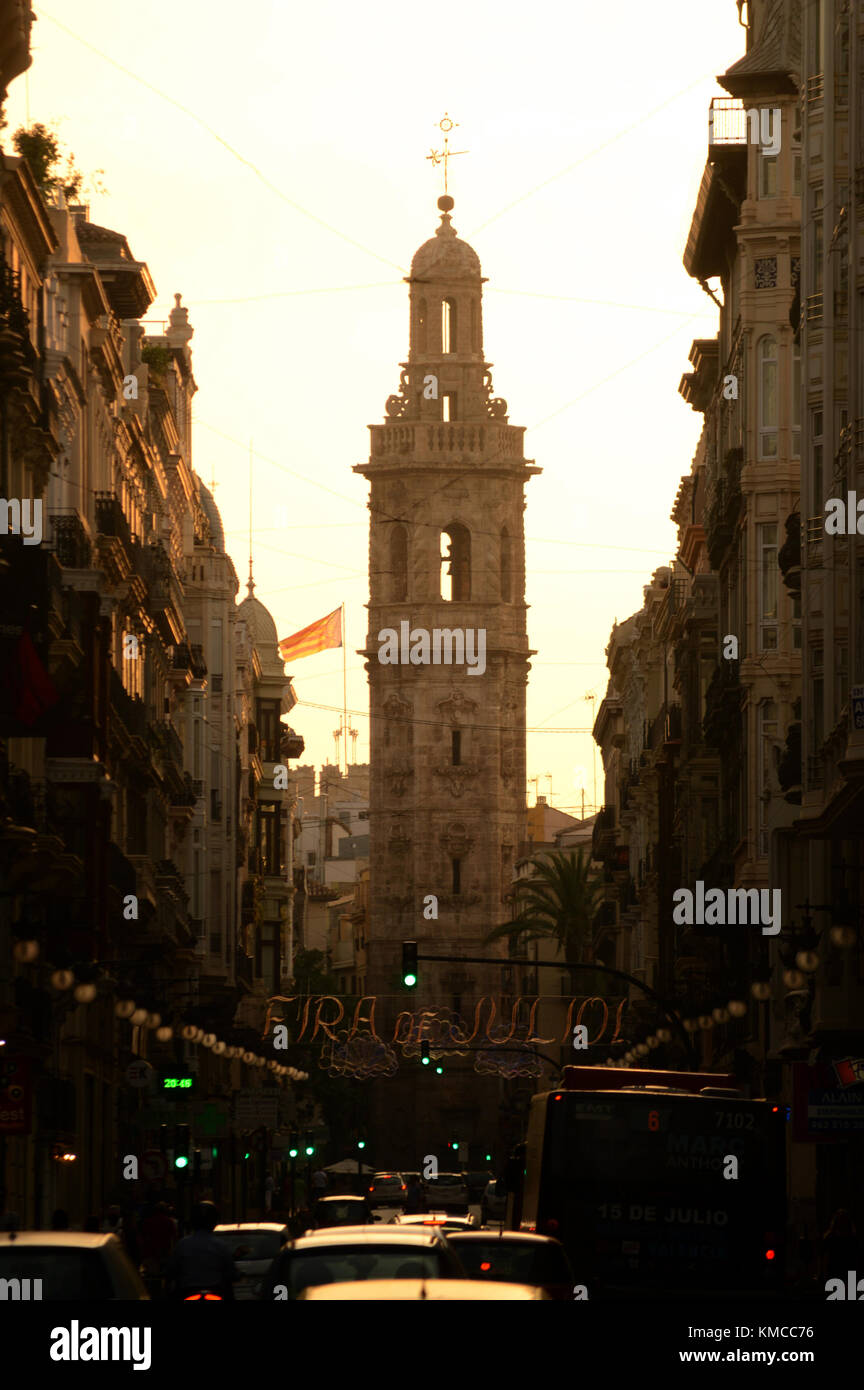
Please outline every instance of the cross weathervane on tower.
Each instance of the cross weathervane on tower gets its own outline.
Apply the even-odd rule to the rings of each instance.
[[[449,132],[460,123],[454,123],[445,111],[445,117],[437,123],[437,127],[444,134],[444,146],[442,152],[434,149],[425,157],[432,161],[435,166],[443,162],[444,168],[444,194],[448,194],[448,159],[469,152],[467,151],[449,151]]]

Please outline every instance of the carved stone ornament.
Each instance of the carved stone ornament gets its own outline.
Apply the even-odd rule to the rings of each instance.
[[[390,849],[398,854],[406,853],[410,848],[412,841],[403,825],[399,822],[394,822],[391,826],[388,836],[388,844]]]
[[[408,700],[393,692],[382,705],[382,711],[389,719],[405,719],[410,718],[413,712],[413,705]]]
[[[473,845],[474,841],[468,834],[465,824],[461,822],[450,822],[441,838],[441,842],[450,857],[458,857],[468,852]]]
[[[413,765],[405,761],[389,765],[385,770],[384,777],[388,789],[396,796],[400,797],[404,795],[406,790],[408,781],[413,777],[414,773]]]
[[[477,702],[468,698],[458,690],[454,688],[450,696],[445,700],[437,703],[437,707],[441,712],[442,716],[451,723],[457,725],[461,723],[470,715],[474,715],[478,708]]]
[[[435,769],[437,775],[446,779],[451,794],[455,799],[463,794],[467,784],[470,779],[477,776],[480,770],[480,765],[461,764],[457,766],[445,765]]]

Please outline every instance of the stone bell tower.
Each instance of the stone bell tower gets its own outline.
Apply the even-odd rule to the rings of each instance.
[[[390,1044],[399,1011],[454,1011],[474,1027],[475,1007],[483,995],[500,999],[504,972],[496,967],[421,962],[417,990],[401,987],[401,942],[417,939],[420,954],[507,956],[506,943],[484,944],[490,928],[510,918],[511,874],[525,819],[525,704],[530,655],[525,621],[524,483],[539,470],[523,457],[523,427],[508,424],[506,401],[492,396],[491,370],[483,351],[481,267],[476,252],[456,235],[451,223],[452,197],[439,197],[440,225],[414,255],[410,277],[410,344],[397,395],[387,398],[385,423],[371,426],[371,459],[354,469],[370,480],[370,603],[366,656],[371,708],[370,872],[367,993],[377,995],[377,1034]],[[372,1162],[418,1167],[426,1153],[437,1155],[442,1172],[448,1167],[447,1140],[459,1139],[466,1163],[495,1145],[500,1081],[474,1070],[475,1055],[442,1057],[443,1077],[397,1048],[399,1074],[372,1082]],[[489,1005],[472,1047],[484,1038]],[[398,654],[387,632],[399,637]]]

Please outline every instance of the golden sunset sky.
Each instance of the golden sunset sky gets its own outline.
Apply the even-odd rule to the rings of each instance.
[[[527,485],[528,630],[535,657],[528,692],[528,727],[572,732],[528,734],[528,777],[561,808],[578,809],[580,768],[589,812],[593,800],[590,692],[602,699],[609,628],[641,607],[643,582],[673,553],[676,532],[669,517],[680,477],[688,472],[702,420],[677,395],[692,338],[716,333],[717,308],[683,270],[682,254],[707,152],[707,112],[718,74],[745,51],[734,0],[622,0],[613,6],[570,0],[536,6],[514,3],[412,4],[198,0],[120,5],[114,0],[54,0],[33,25],[33,66],[10,87],[4,146],[20,123],[51,122],[85,174],[102,168],[107,195],[86,195],[93,221],[126,233],[134,256],[147,262],[159,293],[151,318],[165,319],[178,290],[189,308],[196,382],[194,465],[207,483],[214,477],[229,548],[243,586],[248,572],[248,451],[254,440],[254,549],[257,592],[285,637],[345,602],[348,616],[348,696],[361,762],[368,757],[367,683],[358,648],[366,637],[368,485],[350,469],[368,456],[368,424],[381,421],[407,351],[408,287],[402,282],[415,250],[437,226],[441,171],[426,160],[445,109],[458,124],[451,147],[470,151],[450,164],[454,227],[476,249],[485,274],[485,349],[512,423],[528,426],[525,453],[545,471]],[[342,653],[332,650],[289,666],[300,701],[289,722],[306,738],[305,762],[330,760],[342,702]]]

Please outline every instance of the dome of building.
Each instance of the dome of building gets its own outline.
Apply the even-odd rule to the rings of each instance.
[[[212,494],[199,477],[198,482],[201,503],[208,520],[210,527],[212,540],[215,548],[221,552],[225,551],[224,533],[219,512]]]
[[[283,675],[284,665],[278,651],[278,636],[275,622],[271,614],[261,602],[254,597],[254,582],[250,579],[247,584],[248,596],[238,606],[238,617],[246,623],[252,643],[258,650],[263,669],[269,674],[277,673]]]
[[[453,206],[453,199],[446,195],[439,199],[439,208],[443,208],[440,226],[436,230],[435,235],[423,244],[414,255],[411,267],[411,278],[434,279],[469,278],[474,280],[482,278],[479,258],[471,246],[459,238],[452,226],[449,209]]]

